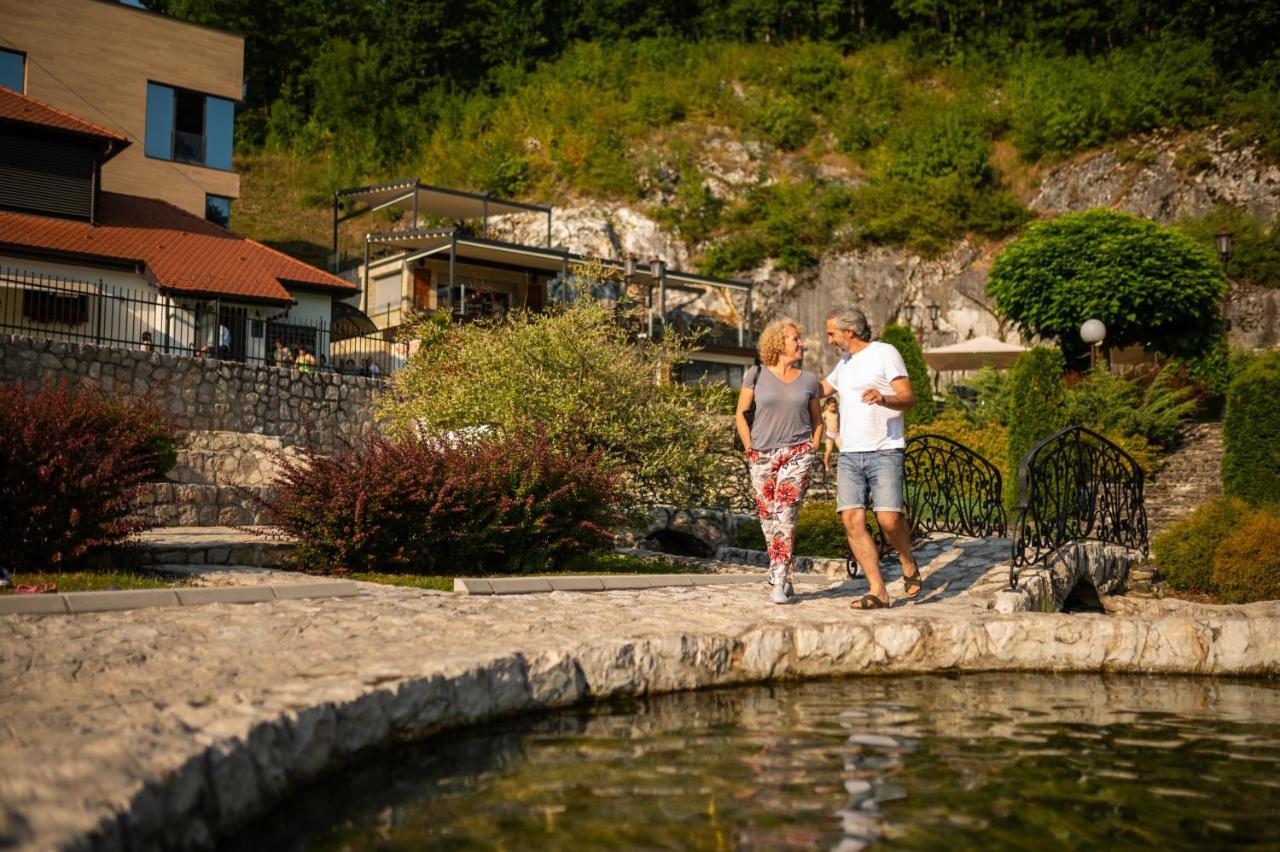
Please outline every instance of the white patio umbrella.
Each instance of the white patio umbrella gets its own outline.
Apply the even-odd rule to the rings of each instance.
[[[987,365],[1000,369],[1007,369],[1013,365],[1026,347],[1016,344],[1000,341],[987,336],[980,336],[945,346],[929,349],[924,352],[925,359],[930,368],[937,371],[977,370]]]

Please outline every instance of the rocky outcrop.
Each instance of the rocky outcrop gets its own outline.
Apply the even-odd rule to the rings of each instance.
[[[1238,207],[1267,222],[1273,222],[1280,211],[1280,166],[1265,162],[1255,146],[1239,142],[1236,134],[1216,128],[1201,133],[1182,135],[1164,133],[1135,138],[1118,150],[1109,150],[1082,156],[1051,169],[1042,179],[1039,191],[1030,204],[1032,209],[1049,215],[1107,206],[1167,224],[1182,218],[1202,216],[1221,204]]]

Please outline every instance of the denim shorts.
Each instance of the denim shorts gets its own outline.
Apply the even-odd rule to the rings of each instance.
[[[837,464],[837,512],[852,508],[873,508],[877,511],[903,511],[904,453],[903,448],[863,452],[840,452]]]

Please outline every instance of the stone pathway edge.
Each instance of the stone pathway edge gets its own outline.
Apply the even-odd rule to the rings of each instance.
[[[394,677],[385,672],[327,687],[322,696],[277,708],[261,707],[193,737],[188,753],[148,763],[117,799],[115,806],[92,816],[93,830],[37,838],[41,845],[62,848],[124,849],[137,847],[208,848],[317,776],[351,762],[361,751],[498,718],[621,696],[833,676],[972,671],[1273,675],[1280,671],[1280,606],[1255,605],[1226,612],[1156,618],[992,614],[987,620],[907,618],[818,625],[759,625],[736,636],[675,632],[671,634],[508,654],[450,663],[413,675]]]
[[[352,581],[337,580],[324,582],[236,587],[153,589],[75,592],[56,594],[26,595],[6,595],[0,599],[0,615],[47,615],[118,611],[155,607],[190,606],[225,603],[241,604],[305,598],[348,597],[359,594],[359,587]]]
[[[459,577],[454,580],[454,593],[477,595],[498,595],[544,593],[559,591],[583,592],[596,591],[612,591],[683,586],[708,586],[765,583],[764,575],[760,573],[748,574],[633,574],[503,578],[477,578]],[[797,574],[793,576],[796,584],[832,583],[832,578],[822,575]]]

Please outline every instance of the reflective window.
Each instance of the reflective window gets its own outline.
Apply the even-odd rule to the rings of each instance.
[[[149,82],[147,98],[146,155],[153,157],[231,171],[234,128],[234,101]]]
[[[206,195],[206,211],[205,216],[207,220],[228,228],[230,227],[231,205],[231,198],[213,195]]]
[[[229,100],[210,96],[205,99],[205,164],[213,168],[231,170],[234,127],[234,103]]]
[[[164,159],[173,159],[174,90],[169,87],[149,83],[147,89],[147,115],[145,133],[145,155]]]
[[[8,50],[0,49],[0,85],[21,93],[25,93],[25,54]]]

